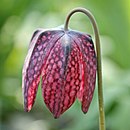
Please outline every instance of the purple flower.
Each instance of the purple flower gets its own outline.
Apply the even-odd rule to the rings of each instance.
[[[44,101],[46,105],[53,114],[56,119],[69,108],[74,102],[77,97],[82,103],[82,110],[85,114],[87,112],[93,96],[95,86],[96,76],[96,56],[93,43],[91,36],[83,33],[71,30],[67,31],[57,28],[58,29],[42,30],[37,30],[33,35],[29,47],[28,53],[24,64],[23,71],[22,83],[24,98],[24,107],[25,111],[29,112],[33,105],[35,100],[38,87],[40,80],[40,76],[42,79],[42,93]]]

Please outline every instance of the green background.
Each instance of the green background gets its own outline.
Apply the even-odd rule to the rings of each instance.
[[[97,85],[96,87],[93,100],[88,112],[85,116],[81,111],[81,105],[79,101],[76,101],[72,107],[67,111],[58,119],[54,119],[53,117],[44,104],[43,101],[40,86],[37,96],[35,104],[31,112],[29,113],[24,112],[23,107],[23,101],[21,83],[22,74],[21,74],[24,61],[25,57],[27,53],[29,42],[34,31],[38,28],[50,28],[58,26],[63,24],[66,16],[70,10],[76,7],[80,6],[88,9],[92,12],[95,17],[97,21],[100,33],[101,42],[102,58],[103,76],[104,98],[105,109],[106,119],[106,124],[107,130],[130,130],[130,58],[130,1],[128,0],[68,0],[64,1],[60,0],[38,0],[40,1],[32,0],[1,0],[0,3],[0,130],[98,130],[98,108],[97,89]],[[70,27],[73,29],[89,33],[94,37],[91,25],[88,19],[85,15],[78,13],[71,18]]]

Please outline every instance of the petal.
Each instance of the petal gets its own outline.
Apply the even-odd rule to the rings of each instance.
[[[49,55],[45,65],[43,69],[42,78],[42,90],[45,103],[49,109],[53,114],[56,119],[72,105],[76,98],[77,92],[79,89],[79,85],[80,87],[81,80],[79,72],[79,61],[80,57],[79,54],[79,50],[77,46],[71,38],[66,34],[56,42],[54,47],[51,51],[50,55]]]
[[[61,37],[63,34],[59,31],[47,31],[39,30],[35,32],[31,40],[28,53],[26,58],[25,61],[23,69],[22,85],[24,97],[24,105],[25,111],[30,111],[34,103],[38,87],[40,80],[40,75],[45,62],[48,55],[50,51],[53,47],[53,43],[55,43],[51,41],[57,41],[57,39]]]
[[[96,78],[96,56],[93,43],[90,36],[83,34],[71,32],[71,34],[76,43],[78,44],[80,49],[82,53],[80,59],[81,63],[80,65],[82,81],[81,83],[80,90],[77,95],[77,96],[82,102],[82,110],[85,114],[87,112],[93,96],[95,86]]]

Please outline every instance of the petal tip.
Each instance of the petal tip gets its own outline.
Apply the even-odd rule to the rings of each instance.
[[[25,113],[26,112],[29,112],[27,108],[24,108]]]
[[[88,112],[88,108],[90,107],[85,107],[81,106],[83,107],[81,108],[83,113],[86,114]]]
[[[32,105],[27,106],[29,107],[24,107],[24,111],[26,112],[30,112],[32,108]]]
[[[83,110],[81,111],[85,114],[89,111],[84,111]]]
[[[56,113],[57,114],[53,113],[53,117],[56,119],[58,119],[60,116],[60,114]]]
[[[60,117],[58,116],[54,116],[54,119],[58,119]]]

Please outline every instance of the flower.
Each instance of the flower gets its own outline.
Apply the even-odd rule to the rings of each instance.
[[[44,101],[46,105],[53,114],[56,119],[69,108],[74,102],[77,97],[82,103],[82,110],[85,114],[87,112],[93,96],[95,86],[96,76],[96,63],[97,65],[96,54],[94,48],[93,42],[91,36],[77,31],[69,30],[65,31],[61,28],[57,28],[55,29],[50,29],[46,30],[40,29],[34,32],[30,43],[28,53],[24,65],[23,70],[22,85],[24,97],[24,107],[25,111],[29,112],[33,105],[35,100],[38,87],[40,81],[40,77],[42,77],[42,93]]]

